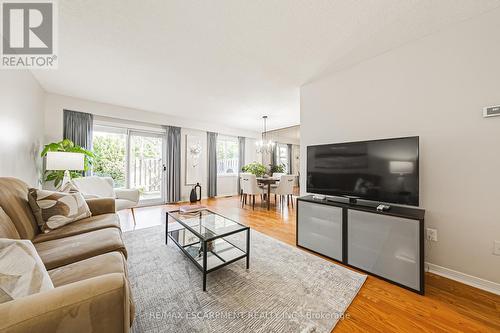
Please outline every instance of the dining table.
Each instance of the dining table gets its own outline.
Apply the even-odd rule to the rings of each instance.
[[[274,183],[275,184],[280,181],[280,178],[274,177],[257,177],[257,183],[267,186],[267,194],[266,199],[267,205],[267,209],[270,210],[270,201],[271,187]]]

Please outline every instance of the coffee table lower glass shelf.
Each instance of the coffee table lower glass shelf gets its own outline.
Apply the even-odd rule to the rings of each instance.
[[[181,214],[179,211],[167,212],[166,227],[166,234],[165,243],[170,238],[203,273],[203,291],[206,291],[206,278],[207,274],[218,269],[241,259],[246,258],[246,268],[249,269],[250,232],[250,228],[208,210],[203,210],[199,212],[188,214]]]

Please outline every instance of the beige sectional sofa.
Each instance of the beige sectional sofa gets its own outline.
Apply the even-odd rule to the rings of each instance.
[[[0,225],[0,238],[18,238],[31,240],[48,271],[55,288],[51,290],[6,302],[0,304],[0,332],[128,332],[134,316],[134,308],[127,276],[126,251],[121,234],[119,219],[115,212],[114,199],[109,198],[91,199],[87,200],[92,217],[75,222],[45,234],[40,232],[27,200],[28,188],[26,184],[16,178],[0,178],[0,205],[12,221],[13,225]]]

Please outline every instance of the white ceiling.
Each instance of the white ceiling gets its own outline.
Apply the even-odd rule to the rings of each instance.
[[[258,130],[262,127],[261,115],[269,114],[269,129],[299,124],[299,87],[305,83],[324,74],[342,69],[439,30],[452,23],[472,17],[500,6],[500,0],[246,0],[170,0],[166,1],[82,0],[59,0],[59,70],[33,71],[43,88],[50,92],[140,109],[193,118],[245,129]]]

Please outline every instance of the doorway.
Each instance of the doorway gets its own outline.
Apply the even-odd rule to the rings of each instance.
[[[94,125],[93,146],[95,156],[93,170],[93,175],[113,178],[115,187],[135,188],[140,191],[140,198],[139,205],[146,205],[163,204],[165,200],[165,174],[164,155],[165,139],[163,133],[151,131],[138,131],[133,129]]]
[[[129,131],[128,178],[129,187],[139,189],[140,193],[140,203],[144,205],[149,205],[163,203],[165,202],[164,179],[164,160],[163,156],[164,148],[164,135],[158,133]]]

